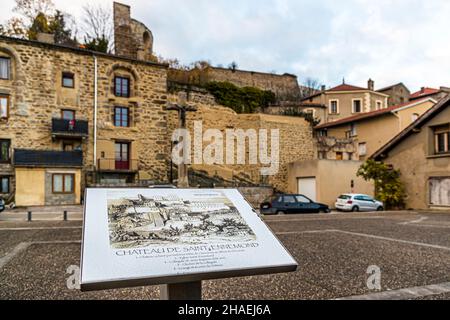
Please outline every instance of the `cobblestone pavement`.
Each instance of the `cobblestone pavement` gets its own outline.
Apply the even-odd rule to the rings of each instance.
[[[203,299],[331,299],[357,296],[362,299],[450,299],[450,212],[435,213],[427,212],[385,212],[387,213],[273,216],[264,219],[300,264],[299,270],[295,273],[208,281],[204,282]],[[38,221],[34,222],[0,221],[0,299],[159,299],[159,287],[150,287],[85,293],[67,288],[67,268],[71,265],[79,265],[80,253],[81,221]],[[378,266],[381,270],[381,292],[368,290],[367,283],[369,266]]]

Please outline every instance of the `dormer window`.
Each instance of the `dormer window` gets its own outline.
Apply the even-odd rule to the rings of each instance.
[[[74,74],[69,72],[63,72],[62,75],[62,86],[66,88],[74,88]]]
[[[114,88],[115,96],[119,97],[123,97],[127,98],[130,97],[130,79],[126,77],[124,77],[116,76],[114,80]]]
[[[11,62],[10,58],[4,57],[0,57],[0,79],[6,80],[10,80],[10,74]]]

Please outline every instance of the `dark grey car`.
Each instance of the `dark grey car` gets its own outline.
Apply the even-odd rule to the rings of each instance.
[[[260,206],[260,210],[261,214],[267,215],[286,214],[299,214],[322,213],[329,213],[330,211],[329,207],[324,204],[317,203],[303,195],[283,194],[274,196],[267,201],[263,202]]]

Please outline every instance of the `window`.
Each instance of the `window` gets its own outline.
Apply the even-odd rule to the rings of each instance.
[[[116,96],[121,97],[129,97],[130,95],[130,82],[129,78],[121,77],[116,76],[114,82],[114,91]]]
[[[4,57],[0,57],[0,79],[9,80],[10,78],[10,69],[11,63],[9,58]]]
[[[419,114],[415,113],[412,115],[411,121],[412,119],[412,122],[414,122],[419,118]]]
[[[67,72],[63,72],[62,75],[62,86],[68,88],[74,88],[74,74],[72,73]]]
[[[0,193],[9,193],[10,191],[10,178],[8,177],[0,177]]]
[[[338,100],[330,100],[330,104],[329,111],[330,114],[337,114],[339,113],[339,109]]]
[[[367,154],[367,147],[366,143],[359,143],[358,148],[358,152],[360,156],[366,156]]]
[[[336,160],[340,160],[339,161],[343,160],[343,152],[336,152]]]
[[[61,193],[70,194],[74,193],[74,174],[53,174],[52,177],[52,187],[53,193]]]
[[[307,198],[305,196],[299,195],[300,196],[296,196],[297,202],[302,203],[311,203],[311,201]]]
[[[381,110],[383,106],[381,101],[377,101],[376,104],[376,110]]]
[[[61,114],[62,118],[62,119],[67,120],[75,120],[75,111],[71,110],[62,110]]]
[[[114,122],[115,126],[120,127],[129,127],[129,109],[125,107],[115,107],[114,118]]]
[[[361,113],[362,111],[362,100],[358,100],[360,99],[356,100],[353,100],[353,113]]]
[[[4,118],[4,119],[8,118],[9,114],[9,96],[1,95],[0,96],[0,118]]]
[[[356,124],[352,123],[350,126],[350,130],[346,132],[346,138],[351,138],[357,136],[357,133]]]
[[[284,196],[284,203],[296,203],[295,197],[293,196]]]
[[[0,140],[0,162],[3,163],[9,163],[10,161],[10,140]]]
[[[450,153],[450,125],[445,125],[447,126],[442,126],[434,128],[435,146],[435,153],[437,154],[446,153]]]

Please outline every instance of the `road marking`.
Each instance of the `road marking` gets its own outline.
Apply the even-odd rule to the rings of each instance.
[[[429,219],[428,217],[423,216],[421,217],[420,218],[416,220],[410,221],[400,223],[398,224],[403,225],[418,224]]]
[[[364,295],[347,297],[336,299],[337,300],[406,300],[424,297],[443,294],[446,293],[450,293],[450,282],[445,283],[418,287],[407,288],[396,290],[373,293]]]
[[[20,243],[10,252],[3,257],[0,258],[0,269],[1,269],[11,260],[17,255],[26,250],[31,244],[31,242],[24,242]]]
[[[398,239],[380,236],[368,234],[346,231],[335,229],[327,229],[323,230],[303,231],[281,232],[277,232],[276,235],[292,235],[297,234],[320,233],[341,233],[355,236],[364,237],[381,240],[387,241],[396,242],[412,245],[426,247],[430,248],[443,250],[450,251],[450,247],[448,247],[437,245],[412,241]]]
[[[0,231],[19,231],[38,230],[50,230],[69,229],[82,229],[82,227],[80,226],[70,226],[66,227],[27,227],[9,228],[0,228]]]
[[[76,240],[72,241],[71,240],[67,241],[46,241],[26,242],[22,242],[15,246],[13,250],[4,256],[0,258],[0,269],[2,269],[5,265],[22,252],[28,249],[30,246],[35,245],[57,244],[81,244],[81,240]]]

